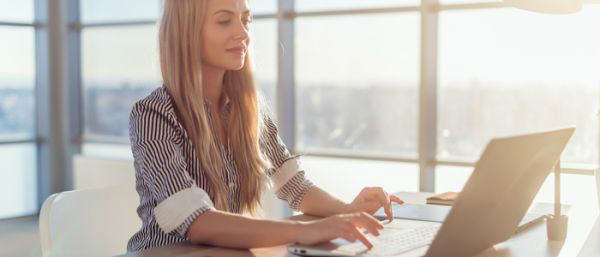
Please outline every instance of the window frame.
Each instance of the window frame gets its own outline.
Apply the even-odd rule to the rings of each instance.
[[[37,103],[38,87],[38,73],[37,71],[39,46],[37,45],[38,31],[45,25],[37,20],[37,14],[36,5],[38,0],[33,0],[34,8],[33,12],[34,14],[34,19],[30,22],[16,22],[0,20],[0,27],[6,28],[13,28],[24,27],[33,29],[34,37],[34,49],[35,53],[33,95],[35,99],[33,108],[35,117],[39,116],[38,114],[39,104]],[[37,135],[39,119],[35,119],[33,126],[34,126],[33,131],[30,135],[22,135],[20,134],[12,135],[13,134],[5,135],[0,136],[0,146],[18,146],[33,145],[36,149],[37,152],[39,148],[45,141]],[[38,168],[35,172],[36,172],[38,179],[36,182],[38,185],[36,189],[36,196],[38,199],[38,205],[40,196],[39,183],[40,171],[39,173],[39,153],[35,161]],[[28,212],[24,215],[30,215]]]

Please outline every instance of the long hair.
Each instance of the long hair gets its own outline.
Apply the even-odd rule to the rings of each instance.
[[[227,189],[224,175],[226,171],[222,153],[221,141],[216,130],[211,127],[204,101],[202,78],[202,58],[201,54],[202,34],[207,8],[207,0],[166,0],[164,4],[164,10],[160,24],[159,43],[161,71],[164,85],[174,101],[178,117],[183,123],[200,163],[202,171],[210,187],[205,189],[213,199],[216,209],[230,211],[227,195]],[[240,211],[255,214],[260,208],[260,197],[267,184],[265,171],[270,165],[260,151],[259,141],[262,122],[256,88],[251,68],[249,54],[246,54],[244,67],[240,70],[229,70],[225,72],[222,94],[229,97],[231,110],[226,128],[229,137],[241,183],[240,194]]]

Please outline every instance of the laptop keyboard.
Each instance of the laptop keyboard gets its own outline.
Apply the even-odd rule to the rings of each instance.
[[[339,247],[339,250],[354,252],[362,256],[390,256],[399,254],[425,246],[430,245],[439,229],[440,225],[436,224],[434,225],[427,225],[409,229],[385,228],[378,237],[368,234],[366,236],[373,245],[373,248],[369,250],[359,241]]]

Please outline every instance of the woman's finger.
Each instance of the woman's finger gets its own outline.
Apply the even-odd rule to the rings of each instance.
[[[342,238],[349,242],[355,242],[357,240],[355,235],[351,231],[345,230],[342,234]]]
[[[350,223],[350,228],[349,228],[352,234],[353,235],[359,240],[369,249],[370,249],[374,246],[372,244],[360,230],[355,226],[351,224]]]
[[[376,236],[380,234],[378,230],[383,229],[383,225],[376,219],[370,215],[364,212],[361,212],[363,213],[359,213],[352,221],[352,225],[353,224],[356,226],[365,228],[368,232]]]
[[[369,222],[374,225],[377,229],[383,229],[384,227],[380,222],[380,221],[371,215],[363,212],[362,214],[363,218],[365,218]]]
[[[393,221],[394,218],[393,211],[391,204],[391,200],[388,193],[382,189],[380,190],[383,191],[386,201],[384,205],[384,209],[387,208],[388,212],[385,213],[387,214],[389,222]]]
[[[376,199],[381,205],[383,207],[387,217],[391,222],[393,219],[393,214],[391,208],[391,204],[390,199],[387,193],[381,187],[377,187],[375,188],[371,188],[371,189],[370,193],[372,197]]]
[[[405,203],[401,198],[396,195],[390,195],[389,197],[391,201],[395,202],[399,204],[403,204]]]
[[[349,242],[354,242],[356,241],[356,237],[354,236],[353,232],[352,232],[348,229],[343,229],[337,233],[338,237],[337,235],[338,238],[342,238],[345,240]]]

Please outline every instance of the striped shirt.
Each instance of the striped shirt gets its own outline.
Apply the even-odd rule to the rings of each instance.
[[[130,138],[134,160],[136,180],[136,189],[140,197],[140,204],[136,211],[142,221],[142,228],[132,236],[128,243],[127,251],[136,251],[159,246],[187,241],[186,233],[192,222],[203,213],[213,207],[214,195],[207,181],[193,147],[184,127],[175,114],[174,102],[165,88],[161,86],[145,98],[135,103],[130,116]],[[300,171],[297,159],[291,155],[279,137],[276,125],[268,115],[263,115],[264,124],[261,128],[259,143],[261,151],[271,162],[273,168],[266,171],[272,185],[271,191],[276,192],[277,197],[286,201],[291,208],[297,210],[305,193],[314,185],[305,178],[304,171]],[[241,182],[239,178],[240,171],[235,167],[233,154],[228,141],[221,152],[225,165],[225,182],[227,186],[227,197],[230,212],[240,213],[240,192]],[[226,127],[228,110],[227,105],[223,114]],[[214,128],[212,117],[208,115],[209,121]]]

